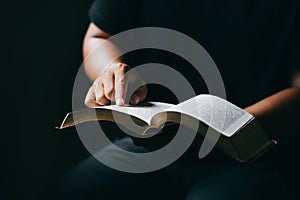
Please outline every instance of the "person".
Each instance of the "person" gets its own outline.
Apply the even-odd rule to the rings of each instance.
[[[108,104],[113,102],[122,107],[127,101],[135,105],[145,100],[174,101],[173,96],[165,89],[153,85],[141,86],[126,100],[126,89],[133,79],[126,79],[125,73],[139,64],[150,62],[163,63],[173,67],[187,77],[197,94],[206,93],[207,89],[203,80],[185,60],[169,52],[152,49],[137,51],[116,60],[109,65],[105,63],[113,58],[118,49],[114,44],[108,42],[106,50],[96,51],[95,47],[113,35],[129,29],[141,27],[163,27],[178,31],[191,37],[205,48],[217,64],[226,88],[227,99],[255,116],[268,135],[278,141],[277,146],[262,158],[254,163],[242,164],[214,151],[203,159],[196,158],[193,148],[189,149],[184,156],[166,168],[153,172],[141,174],[131,174],[114,170],[91,158],[82,163],[69,173],[56,189],[50,196],[57,194],[56,198],[79,198],[96,197],[102,199],[153,199],[266,199],[291,198],[298,194],[292,182],[297,176],[297,166],[293,162],[297,154],[297,141],[300,131],[298,114],[300,110],[300,42],[299,38],[300,2],[274,0],[270,1],[248,0],[231,1],[211,0],[193,0],[187,1],[177,0],[153,1],[139,0],[95,0],[89,12],[90,22],[83,43],[83,55],[85,59],[85,71],[93,83],[88,91],[85,102],[88,107]],[[114,142],[128,151],[139,152],[147,151],[147,146],[135,146],[130,138],[124,136]],[[119,159],[111,147],[102,151],[113,159]]]

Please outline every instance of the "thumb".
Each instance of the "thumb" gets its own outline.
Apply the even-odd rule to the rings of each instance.
[[[137,104],[145,99],[147,95],[147,90],[148,92],[146,85],[139,87],[133,94],[130,99],[130,103],[133,105],[137,105]]]

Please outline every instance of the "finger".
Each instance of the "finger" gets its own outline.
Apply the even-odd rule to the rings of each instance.
[[[90,88],[86,96],[85,101],[85,105],[88,107],[93,107],[97,106],[96,102],[95,101],[94,89],[93,86],[91,87]]]
[[[146,86],[145,85],[140,87],[134,92],[135,93],[131,96],[130,101],[130,103],[133,105],[137,105],[138,103],[142,101],[146,98],[147,94],[148,91]]]
[[[96,101],[101,98],[102,98],[103,94],[104,96],[103,88],[103,84],[100,78],[99,78],[97,79],[96,79],[93,85],[94,89],[95,99]]]
[[[102,81],[103,91],[105,98],[108,100],[114,101],[114,95],[113,97],[114,91],[114,79],[113,74],[109,75],[108,75],[104,77],[103,77]]]
[[[97,106],[101,105],[102,106],[111,104],[110,103],[110,101],[104,97],[100,99],[96,102],[96,103]]]
[[[104,90],[103,85],[101,81],[100,80],[97,84],[97,85],[94,86],[95,102],[98,105],[106,105],[110,103],[108,99],[106,98],[104,94]]]
[[[127,82],[128,82],[125,74],[128,69],[128,66],[124,64],[120,63],[119,65],[118,63],[118,70],[116,70],[115,75],[115,96],[116,104],[119,105],[124,105],[125,101],[125,97],[127,90]]]

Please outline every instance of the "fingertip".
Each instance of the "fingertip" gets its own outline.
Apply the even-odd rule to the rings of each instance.
[[[117,98],[116,101],[116,105],[121,106],[125,105],[124,104],[124,99],[122,98]]]
[[[96,105],[97,103],[97,106],[102,106],[107,105],[111,102],[107,99],[105,98],[99,98],[101,99],[97,99],[95,102]]]

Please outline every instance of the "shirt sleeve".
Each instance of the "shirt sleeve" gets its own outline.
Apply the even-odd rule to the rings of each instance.
[[[300,72],[300,50],[299,46],[296,50],[295,48],[293,52],[291,52],[291,54],[289,56],[289,65],[292,71],[293,70],[297,70],[295,71]]]
[[[106,32],[112,35],[126,30],[129,29],[130,23],[127,4],[125,0],[95,0],[92,5],[89,11],[89,17],[91,22],[92,22],[101,29]]]
[[[300,72],[300,27],[299,29],[300,21],[300,2],[298,2],[297,11],[297,16],[293,22],[293,31],[291,35],[291,38],[289,47],[288,60],[288,64],[290,68],[291,69]]]

